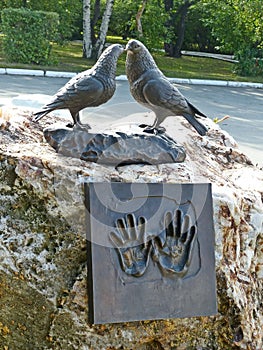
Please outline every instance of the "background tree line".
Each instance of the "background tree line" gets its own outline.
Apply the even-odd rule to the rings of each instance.
[[[239,61],[237,68],[239,74],[252,75],[262,73],[263,25],[262,17],[263,11],[263,0],[82,0],[1,0],[0,10],[8,7],[17,8],[25,7],[29,9],[56,12],[59,16],[58,33],[56,40],[62,43],[67,40],[78,39],[84,39],[83,53],[85,57],[98,57],[105,43],[106,34],[118,36],[124,39],[132,37],[138,38],[142,41],[151,49],[164,49],[167,56],[180,57],[182,50],[189,50],[226,53],[233,54]]]

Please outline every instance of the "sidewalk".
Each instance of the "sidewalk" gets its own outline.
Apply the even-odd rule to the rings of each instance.
[[[233,55],[220,54],[203,52],[189,51],[181,51],[182,55],[189,56],[203,57],[207,57],[216,59],[230,62],[235,63],[239,62],[237,61],[239,60],[235,60]]]
[[[246,87],[263,89],[263,83],[240,82],[232,81],[215,80],[195,79],[171,78],[168,79],[173,83],[181,84],[202,85],[222,86],[227,87]],[[62,78],[71,78],[78,73],[68,72],[47,71],[41,70],[32,70],[22,69],[4,68],[0,68],[0,75],[12,75],[35,76],[51,77]],[[125,75],[116,76],[116,80],[122,81],[127,79]]]

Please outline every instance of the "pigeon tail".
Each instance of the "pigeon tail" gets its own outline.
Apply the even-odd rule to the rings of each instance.
[[[201,136],[207,135],[206,134],[208,130],[208,129],[195,118],[195,116],[188,114],[183,114],[183,115],[187,120],[195,129]]]
[[[34,115],[32,119],[34,122],[40,121],[39,120],[50,112],[50,110],[44,111],[43,110],[35,113],[34,114]]]
[[[191,103],[186,99],[188,104],[191,108],[191,109],[194,113],[195,115],[200,116],[207,118],[209,118],[199,110]]]

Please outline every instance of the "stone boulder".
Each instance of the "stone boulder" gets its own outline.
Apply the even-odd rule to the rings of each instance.
[[[240,152],[235,141],[209,119],[206,123],[210,130],[206,137],[201,137],[181,118],[167,118],[164,124],[170,136],[185,147],[187,156],[183,163],[156,165],[132,165],[117,167],[102,165],[64,156],[54,151],[43,139],[43,128],[50,125],[52,118],[38,124],[32,123],[28,112],[16,109],[2,110],[0,121],[0,214],[0,348],[5,350],[48,349],[107,350],[124,349],[128,350],[173,349],[244,349],[259,350],[263,348],[262,332],[263,326],[262,306],[263,300],[263,237],[262,233],[263,211],[263,171],[253,165],[248,158]],[[214,212],[218,314],[214,316],[98,325],[89,325],[87,318],[87,258],[85,228],[85,208],[83,202],[83,181],[96,181],[190,183],[211,182]]]

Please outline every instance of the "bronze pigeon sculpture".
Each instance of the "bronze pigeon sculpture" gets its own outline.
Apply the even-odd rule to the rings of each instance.
[[[124,48],[119,44],[112,44],[101,55],[96,63],[91,69],[81,72],[67,82],[53,97],[49,103],[42,107],[42,109],[38,112],[34,113],[33,121],[37,121],[52,111],[59,109],[69,109],[70,112],[73,119],[74,124],[81,124],[80,121],[79,111],[87,107],[95,107],[107,102],[114,94],[116,87],[115,77],[118,57],[124,52]]]
[[[157,131],[166,130],[158,126],[169,116],[183,116],[196,130],[202,136],[206,134],[207,128],[197,120],[197,116],[207,117],[190,103],[179,91],[176,87],[172,85],[159,69],[148,50],[140,41],[132,39],[126,45],[127,56],[126,61],[126,73],[130,86],[130,90],[132,95],[136,101],[145,107],[151,109],[155,114],[155,120],[153,125],[145,128],[144,131],[153,133]]]

